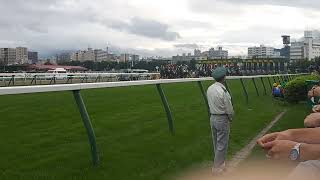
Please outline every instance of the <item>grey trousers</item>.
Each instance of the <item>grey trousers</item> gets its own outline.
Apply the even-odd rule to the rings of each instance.
[[[292,171],[287,180],[303,180],[301,179],[310,180],[316,180],[320,179],[320,160],[309,160],[311,161],[302,162]]]
[[[210,120],[212,135],[214,150],[214,168],[224,168],[222,167],[224,164],[226,159],[228,147],[230,130],[230,124],[228,116],[217,116],[211,115]]]

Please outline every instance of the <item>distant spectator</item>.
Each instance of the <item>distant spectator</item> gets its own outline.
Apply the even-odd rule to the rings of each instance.
[[[276,83],[273,84],[272,95],[275,97],[282,97],[281,86],[282,85],[279,85]]]

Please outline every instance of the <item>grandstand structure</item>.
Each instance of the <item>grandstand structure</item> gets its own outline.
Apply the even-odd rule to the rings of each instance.
[[[197,64],[202,64],[216,66],[222,66],[222,65],[230,67],[235,67],[240,68],[238,69],[244,73],[241,74],[270,74],[283,73],[287,73],[288,71],[289,60],[285,58],[260,58],[244,59],[235,58],[231,59],[214,59],[202,61],[198,61],[200,62]]]

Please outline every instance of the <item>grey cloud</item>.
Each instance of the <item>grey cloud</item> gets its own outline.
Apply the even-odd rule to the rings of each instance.
[[[178,54],[187,53],[192,52],[190,51],[181,49],[175,50],[177,49],[167,48],[157,48],[152,50],[146,49],[142,49],[124,48],[119,48],[118,46],[118,52],[126,52],[136,54],[142,55],[140,56],[144,57],[148,57],[158,55],[158,56],[167,57],[171,57]]]
[[[169,25],[155,20],[150,20],[136,17],[136,18],[127,19],[128,15],[136,15],[136,9],[129,7],[128,3],[123,0],[110,0],[107,7],[100,7],[106,2],[103,0],[88,1],[82,0],[0,0],[0,47],[5,47],[26,46],[32,49],[40,52],[40,55],[49,55],[57,49],[81,49],[86,48],[89,44],[98,47],[104,47],[106,43],[114,41],[117,45],[126,46],[125,40],[139,41],[139,37],[123,35],[120,31],[128,32],[128,33],[150,38],[145,41],[151,41],[160,42],[160,40],[171,41],[181,38],[179,33],[172,31]],[[110,28],[101,30],[101,20],[104,16],[113,18],[106,23],[102,22]],[[161,51],[148,51],[150,54],[159,52]],[[137,43],[130,42],[132,47]],[[111,30],[117,30],[117,33]],[[115,17],[120,19],[119,21]]]
[[[175,22],[174,23],[175,27],[183,28],[194,29],[209,29],[207,28],[213,29],[212,24],[211,24],[207,22],[200,21],[188,20],[179,20]]]
[[[320,1],[316,0],[262,0],[264,1],[256,0],[226,0],[226,2],[234,3],[247,4],[260,5],[258,4],[267,5],[272,5],[285,6],[301,8],[320,8]]]
[[[262,1],[256,0],[186,0],[194,11],[196,15],[202,12],[216,13],[208,22],[200,16],[197,19],[186,16],[185,19],[170,18],[170,25],[156,19],[152,21],[153,15],[146,16],[147,13],[141,7],[132,5],[125,0],[96,0],[92,1],[82,0],[0,0],[0,46],[7,46],[24,45],[41,52],[41,53],[51,51],[56,48],[63,49],[81,49],[85,48],[90,44],[98,48],[105,47],[107,42],[123,47],[123,46],[134,47],[138,45],[143,47],[147,44],[164,42],[160,40],[171,41],[179,39],[181,35],[174,29],[180,29],[187,30],[195,28],[189,35],[189,32],[185,33],[184,38],[179,44],[173,43],[175,48],[168,49],[144,50],[140,53],[147,52],[150,54],[174,54],[179,51],[188,51],[196,46],[193,44],[182,44],[184,43],[195,42],[200,43],[199,37],[216,40],[219,37],[206,37],[207,35],[202,35],[201,32],[215,31],[220,32],[226,29],[232,29],[225,27],[234,22],[239,22],[237,18],[239,13],[242,13],[247,5],[253,5],[266,4],[297,7],[316,8],[320,6],[318,1],[284,0],[277,1],[271,0]],[[220,35],[217,44],[230,43],[271,43],[275,41],[281,43],[281,32],[291,33],[285,29],[273,30],[268,26],[261,28],[248,27],[246,30],[236,31],[225,31],[225,34]],[[197,28],[204,29],[197,35],[193,35],[198,29]],[[103,20],[104,17],[110,17],[110,19]],[[139,36],[139,37],[127,35],[132,34]],[[128,18],[128,17],[140,16],[135,18]],[[317,17],[317,14],[309,16]],[[166,41],[164,44],[170,44]]]
[[[192,44],[175,44],[174,47],[177,48],[192,49],[196,49],[200,47],[200,46],[194,43]]]
[[[190,9],[197,12],[223,13],[234,14],[238,14],[244,12],[242,9],[245,5],[268,5],[283,6],[299,8],[318,9],[320,8],[320,1],[316,0],[262,0],[225,0],[221,1],[217,0],[188,0]]]
[[[292,36],[300,33],[303,32],[303,29],[284,29],[282,28],[276,29],[269,27],[265,26],[254,26],[252,27],[248,27],[247,29],[239,30],[227,31],[223,34],[221,36],[220,42],[227,43],[233,43],[248,44],[252,43],[257,44],[274,44],[276,41],[277,45],[282,43],[281,37],[284,33]],[[265,34],[269,34],[266,37]]]
[[[29,1],[21,0],[0,0],[0,2],[3,6],[7,7],[11,6],[14,7],[31,7],[46,6],[54,4],[56,4],[63,1],[64,0],[27,0]]]
[[[166,48],[157,48],[152,50],[146,49],[141,49],[127,48],[114,45],[109,45],[109,52],[119,55],[123,53],[124,52],[132,54],[137,54],[141,56],[142,57],[149,57],[157,55],[165,57],[170,57],[177,54],[178,53],[183,54],[181,53],[186,53],[189,51],[177,50]],[[51,50],[49,53],[41,54],[41,56],[46,57],[52,57],[56,55],[57,54],[68,52],[73,52],[79,49],[68,49],[70,50],[54,49],[56,50]],[[0,43],[1,45],[1,40]]]
[[[29,23],[31,24],[27,24],[24,26],[27,30],[37,33],[48,33],[48,27],[44,26],[40,24],[34,23]]]
[[[229,0],[224,1],[212,0],[186,0],[188,1],[188,5],[190,10],[199,13],[212,13],[225,16],[234,16],[235,14],[239,14],[244,12],[243,9],[238,6],[237,4],[237,6],[227,1]]]
[[[18,31],[22,32],[26,30],[30,32],[39,33],[47,33],[51,27],[64,27],[83,22],[90,22],[91,18],[95,15],[94,11],[87,7],[76,7],[73,9],[64,9],[65,4],[64,3],[69,1],[61,0],[30,0],[26,1],[22,0],[0,0],[0,10],[1,14],[0,19],[0,26],[4,28]],[[80,2],[78,0],[74,2]]]
[[[79,5],[80,0],[73,1],[76,4],[72,7],[65,7],[65,3],[70,1],[62,0],[30,0],[26,1],[22,0],[0,0],[0,10],[1,14],[0,19],[0,47],[4,47],[27,46],[31,49],[40,51],[41,54],[48,54],[56,48],[73,48],[79,44],[87,46],[90,42],[86,36],[87,31],[79,32],[79,27],[84,24],[89,24],[92,22],[92,18],[96,12],[83,4]],[[98,41],[100,40],[92,39],[92,41]],[[89,29],[90,29],[90,26],[85,26]]]
[[[150,38],[155,38],[164,40],[169,41],[173,41],[177,39],[182,38],[181,37],[178,32],[170,31],[168,25],[154,20],[145,19],[137,17],[133,17],[129,22],[125,22],[120,20],[111,20],[113,19],[104,20],[105,25],[113,29],[127,32],[133,34],[143,36]]]

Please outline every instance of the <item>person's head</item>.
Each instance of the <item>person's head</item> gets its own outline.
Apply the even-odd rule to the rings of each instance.
[[[216,68],[212,73],[212,76],[217,82],[224,83],[226,75],[227,75],[227,71],[225,67],[220,67]]]
[[[279,84],[275,83],[274,82],[273,87],[277,87],[278,85]]]

